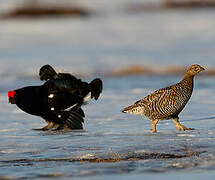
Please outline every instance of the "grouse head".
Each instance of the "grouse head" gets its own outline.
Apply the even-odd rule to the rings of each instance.
[[[11,104],[15,104],[16,102],[15,98],[16,100],[16,91],[12,90],[14,91],[8,91],[8,95],[9,101]]]
[[[200,72],[206,69],[204,69],[204,68],[197,64],[194,64],[190,66],[187,71],[186,74],[188,74],[192,76],[194,76]]]

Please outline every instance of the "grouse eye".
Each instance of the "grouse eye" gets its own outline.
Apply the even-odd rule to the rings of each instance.
[[[193,67],[193,71],[197,72],[199,69],[198,67]]]
[[[199,69],[199,67],[195,67],[195,71],[198,71]]]

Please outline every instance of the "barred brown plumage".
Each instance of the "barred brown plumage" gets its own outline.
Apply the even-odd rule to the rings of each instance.
[[[186,72],[182,80],[178,83],[158,90],[138,101],[132,105],[127,107],[121,111],[125,113],[136,114],[144,115],[150,119],[151,121],[152,132],[156,132],[156,127],[157,123],[161,120],[169,119],[173,119],[175,125],[177,130],[193,130],[193,128],[188,128],[180,124],[179,121],[178,115],[183,109],[189,100],[192,94],[193,88],[193,79],[195,75],[204,70],[204,68],[197,64],[194,64],[189,67]]]

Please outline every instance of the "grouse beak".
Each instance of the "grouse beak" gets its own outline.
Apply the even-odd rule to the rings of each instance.
[[[204,71],[205,69],[204,68],[200,66],[200,71]]]
[[[9,97],[9,103],[14,104],[15,104],[15,99],[11,97]]]

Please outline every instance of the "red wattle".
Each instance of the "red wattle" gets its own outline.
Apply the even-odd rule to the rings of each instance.
[[[8,91],[8,97],[14,98],[14,97],[16,93],[15,91]]]
[[[11,91],[8,91],[8,97],[12,96],[11,95]]]
[[[17,92],[13,91],[11,92],[11,96],[9,97],[13,98],[14,98],[14,97],[16,93]]]

